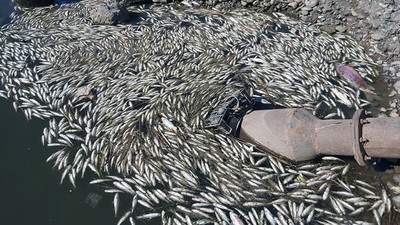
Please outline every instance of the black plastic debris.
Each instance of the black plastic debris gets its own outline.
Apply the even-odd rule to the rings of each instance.
[[[255,104],[255,99],[251,98],[242,88],[241,90],[237,91],[231,95],[226,98],[214,111],[212,111],[209,117],[209,123],[208,128],[214,128],[220,130],[225,133],[232,135],[236,135],[241,121],[244,115],[250,110],[252,110]]]

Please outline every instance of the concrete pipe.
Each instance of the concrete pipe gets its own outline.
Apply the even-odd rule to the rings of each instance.
[[[331,155],[354,156],[357,161],[360,165],[365,165],[365,161],[371,157],[394,158],[400,158],[400,118],[372,118],[366,119],[366,114],[364,110],[357,110],[352,119],[340,120],[341,119],[321,120],[317,118],[308,111],[300,108],[286,109],[264,110],[254,111],[244,116],[241,127],[240,137],[251,142],[260,147],[274,152],[293,161],[303,161],[312,159],[319,155]]]

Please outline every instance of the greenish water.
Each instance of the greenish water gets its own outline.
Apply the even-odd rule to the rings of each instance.
[[[89,177],[85,180],[76,180],[77,188],[74,190],[66,177],[64,184],[60,185],[61,173],[52,168],[52,162],[46,164],[46,160],[56,149],[42,146],[41,137],[44,128],[49,122],[36,119],[27,121],[21,112],[16,113],[13,108],[12,101],[0,98],[0,225],[104,225],[117,224],[119,217],[115,218],[112,203],[112,195],[106,194],[101,189],[89,184]],[[10,22],[10,15],[14,9],[14,4],[9,0],[0,0],[0,27]],[[104,196],[94,209],[84,201],[90,192]],[[159,220],[150,221],[137,221],[137,224],[160,224]],[[126,209],[128,199],[121,199],[122,208]],[[128,220],[123,224],[129,224]]]
[[[101,190],[89,185],[87,181],[77,180],[77,189],[73,189],[68,180],[64,185],[59,185],[61,174],[52,168],[52,164],[45,162],[47,158],[55,149],[42,146],[41,141],[41,134],[48,121],[35,120],[27,121],[21,112],[16,113],[12,106],[12,101],[0,98],[0,225],[105,225],[116,224],[118,219],[114,217],[113,213],[111,196],[103,194]],[[0,26],[10,22],[9,18],[14,6],[10,0],[0,0]],[[90,192],[98,193],[104,197],[94,209],[86,203],[85,199]]]
[[[41,143],[41,134],[46,122],[37,119],[27,122],[21,112],[15,113],[10,100],[0,99],[0,148],[1,152],[0,159],[0,224],[5,225],[99,225],[117,224],[118,219],[114,218],[111,197],[102,193],[102,191],[90,186],[87,181],[78,180],[76,190],[67,182],[60,186],[60,173],[51,167],[52,163],[45,163],[46,159],[54,149],[43,147]],[[90,192],[94,192],[104,197],[96,208],[93,208],[84,202],[86,197]]]

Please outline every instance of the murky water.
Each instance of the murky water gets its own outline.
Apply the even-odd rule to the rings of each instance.
[[[0,26],[4,25],[5,24],[10,22],[10,15],[13,10],[14,5],[15,4],[10,1],[12,0],[0,0]]]
[[[102,191],[88,185],[88,181],[78,180],[77,188],[73,190],[68,181],[61,185],[59,184],[60,180],[60,173],[51,168],[51,164],[46,163],[45,160],[54,149],[43,147],[40,141],[42,130],[47,123],[36,119],[27,122],[21,112],[15,113],[10,100],[0,99],[0,145],[1,152],[0,163],[0,178],[1,182],[0,195],[0,224],[15,225],[41,224],[42,225],[84,225],[92,225],[90,224],[103,225],[116,224],[117,220],[113,215],[112,202],[111,197],[102,193]],[[95,209],[85,203],[85,199],[90,192],[94,192],[104,197]]]
[[[43,129],[47,122],[35,119],[27,122],[21,112],[15,113],[12,106],[12,101],[0,98],[0,149],[1,153],[0,160],[0,224],[15,225],[30,225],[34,224],[49,225],[89,225],[93,224],[100,225],[116,224],[117,220],[113,215],[111,197],[103,194],[102,191],[88,185],[88,181],[78,181],[78,188],[73,189],[69,183],[60,185],[60,173],[53,169],[50,164],[46,163],[46,159],[54,149],[43,147],[40,140]],[[0,0],[0,26],[10,22],[9,16],[14,7],[10,0]],[[85,202],[87,195],[93,192],[99,194],[104,197],[94,209]]]
[[[88,184],[91,179],[77,180],[77,188],[73,189],[67,178],[64,184],[60,185],[61,174],[49,164],[45,162],[47,158],[55,149],[42,146],[41,135],[48,122],[37,119],[27,121],[21,112],[16,113],[13,108],[12,101],[0,98],[0,149],[1,153],[0,160],[0,225],[30,225],[34,224],[47,225],[104,225],[117,224],[119,217],[114,217],[111,195],[107,195],[99,188]],[[10,15],[15,5],[10,0],[0,0],[0,26],[10,22]],[[103,197],[95,208],[84,202],[90,193],[95,193]],[[145,224],[160,224],[160,221],[154,220]],[[137,224],[143,224],[144,221],[138,221]],[[127,203],[121,199],[122,204]]]

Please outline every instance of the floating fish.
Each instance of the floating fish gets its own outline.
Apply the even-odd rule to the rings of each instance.
[[[161,119],[163,123],[168,129],[176,131],[177,129],[177,128],[171,121],[164,117],[161,117]]]
[[[243,222],[237,214],[233,212],[231,212],[229,213],[230,217],[231,220],[233,225],[241,225],[245,224]]]
[[[355,87],[364,91],[364,90],[371,91],[375,89],[373,88],[368,85],[367,84],[358,72],[354,70],[351,66],[341,64],[337,66],[337,70],[342,77],[346,79],[349,83]]]

